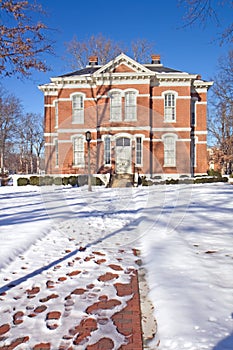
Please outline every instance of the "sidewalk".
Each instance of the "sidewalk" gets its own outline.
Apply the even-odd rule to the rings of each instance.
[[[44,242],[39,241],[33,248],[4,270],[1,279],[0,298],[0,350],[26,349],[33,350],[143,350],[143,335],[141,323],[142,318],[140,304],[137,257],[133,251],[120,249],[112,251],[108,249],[91,248],[65,249],[61,247],[62,258],[54,258],[52,252],[47,254],[44,250]],[[35,270],[35,255],[39,260],[48,261],[43,267],[40,262]],[[51,238],[47,236],[48,252]],[[70,248],[74,248],[71,239],[69,241]]]

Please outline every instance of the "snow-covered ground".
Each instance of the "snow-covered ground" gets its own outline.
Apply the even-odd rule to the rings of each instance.
[[[158,332],[151,346],[152,350],[160,339],[160,350],[233,350],[233,232],[232,225],[233,185],[219,183],[219,184],[187,185],[178,185],[115,189],[108,189],[94,186],[92,192],[88,192],[86,187],[79,188],[61,187],[0,187],[0,204],[1,208],[0,221],[0,245],[1,249],[0,268],[0,290],[4,287],[6,275],[9,271],[17,270],[17,259],[30,253],[31,265],[27,271],[36,271],[52,261],[60,258],[61,246],[65,244],[67,249],[71,249],[68,242],[77,243],[78,247],[94,248],[105,247],[111,252],[114,261],[114,250],[129,247],[140,249],[150,289],[150,296],[155,308],[155,315],[158,325]],[[47,255],[47,261],[43,261],[37,247],[43,248]],[[25,272],[22,268],[19,277],[23,279]]]

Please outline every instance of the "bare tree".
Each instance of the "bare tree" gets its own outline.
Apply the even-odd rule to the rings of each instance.
[[[214,79],[215,83],[212,92],[212,105],[213,107],[209,115],[208,126],[209,131],[216,141],[217,147],[221,155],[221,164],[228,163],[233,164],[233,50],[230,50],[226,57],[222,57],[219,61],[219,69],[218,73]]]
[[[133,54],[133,58],[138,62],[147,62],[149,57],[150,57],[150,54],[154,52],[154,48],[155,44],[152,42],[150,42],[146,39],[135,39],[131,44],[131,49]]]
[[[209,18],[214,21],[219,28],[222,25],[218,10],[224,6],[228,8],[228,11],[232,11],[233,5],[232,0],[223,0],[218,2],[211,0],[178,0],[178,4],[185,7],[184,25],[187,26],[193,25],[194,23],[198,23],[205,27]],[[233,42],[233,23],[230,23],[229,25],[222,29],[219,39],[221,44],[224,42]]]
[[[67,52],[70,56],[69,64],[72,69],[83,68],[85,67],[88,61],[89,56],[94,55],[98,56],[99,63],[104,64],[108,62],[108,61],[112,59],[122,51],[120,44],[109,39],[100,34],[97,35],[93,35],[89,38],[83,41],[78,40],[75,36],[71,41],[65,44]]]
[[[18,98],[11,94],[9,95],[1,89],[0,94],[0,165],[1,171],[4,171],[5,165],[5,160],[7,147],[7,143],[11,141],[14,142],[15,138],[17,137],[17,133],[18,125],[20,125],[20,120],[22,113],[21,106],[20,102]]]
[[[40,157],[43,150],[44,143],[43,128],[43,120],[42,116],[34,113],[28,113],[22,117],[21,125],[18,133],[19,137],[18,141],[20,153],[21,163],[22,165],[23,159],[26,164],[26,172],[35,173],[39,173],[39,167]]]
[[[122,52],[126,52],[139,62],[146,62],[150,56],[151,53],[153,53],[154,43],[150,42],[145,39],[137,39],[132,42],[130,47],[124,46],[122,43],[116,42],[100,34],[94,35],[82,41],[75,37],[69,42],[65,43],[66,49],[69,59],[65,58],[69,63],[70,68],[76,70],[74,69],[84,68],[87,64],[89,57],[93,55],[98,57],[98,63],[102,65],[113,59]]]
[[[1,13],[0,26],[0,75],[4,76],[9,76],[15,74],[26,76],[30,75],[31,69],[35,69],[41,71],[49,70],[41,55],[44,53],[52,53],[52,43],[48,41],[45,34],[48,27],[40,21],[35,22],[32,18],[32,14],[36,12],[42,14],[42,7],[34,2],[33,3],[27,0],[16,1],[12,0],[0,0],[0,9]]]

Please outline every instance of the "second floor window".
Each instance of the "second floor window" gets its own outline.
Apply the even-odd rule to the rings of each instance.
[[[164,97],[165,98],[164,103],[164,117],[166,122],[171,122],[175,121],[176,117],[176,112],[175,107],[176,109],[175,102],[175,94],[171,93],[166,93]]]
[[[130,121],[131,120],[136,120],[137,118],[137,114],[136,116],[137,110],[136,105],[137,107],[137,100],[136,102],[137,96],[136,98],[136,93],[132,91],[130,91],[125,93],[125,119]]]
[[[74,123],[83,124],[84,122],[84,102],[83,95],[77,94],[72,97],[72,122]]]
[[[117,92],[112,92],[110,96],[110,119],[113,121],[121,121],[122,119],[122,100],[121,93],[116,91]]]

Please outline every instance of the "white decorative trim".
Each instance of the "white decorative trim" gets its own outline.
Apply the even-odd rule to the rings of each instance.
[[[207,135],[207,131],[194,131],[194,135]]]
[[[137,127],[99,127],[98,126],[97,131],[116,131],[120,130],[125,131],[131,131],[140,130],[149,131],[150,129],[150,127],[148,126],[141,127],[135,126]]]
[[[207,141],[197,141],[196,144],[207,144]]]
[[[177,142],[178,138],[178,135],[174,133],[167,133],[163,135],[162,136],[162,137],[163,142],[165,138],[168,137],[173,137]]]
[[[57,131],[56,133],[44,133],[44,135],[45,137],[50,136],[52,136],[57,137],[58,135]]]
[[[135,73],[139,73],[138,72],[150,75],[154,74],[150,71],[150,70],[134,60],[123,53],[117,56],[117,57],[106,64],[96,71],[93,75],[93,76],[97,76],[100,74],[102,74],[110,72],[123,63],[124,64],[125,64],[131,69],[135,70]]]
[[[187,128],[177,127],[179,128],[173,127],[167,127],[162,128],[152,128],[152,131],[155,132],[184,132],[182,131],[186,132],[190,132],[191,131],[191,127]]]

